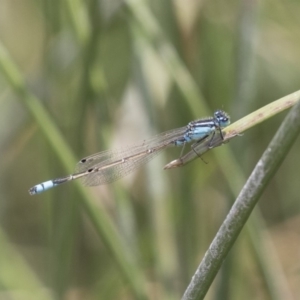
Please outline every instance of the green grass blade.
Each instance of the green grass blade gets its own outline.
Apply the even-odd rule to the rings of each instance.
[[[203,299],[207,292],[223,261],[236,240],[243,227],[244,227],[252,211],[269,182],[276,172],[287,154],[298,135],[300,130],[300,103],[298,103],[287,116],[256,166],[246,183],[226,218],[215,237],[204,257],[187,289],[182,299],[187,300]]]
[[[71,150],[62,137],[54,122],[41,103],[27,88],[24,83],[21,75],[5,48],[0,43],[0,69],[7,80],[10,84],[12,89],[20,96],[20,99],[31,114],[47,139],[55,152],[68,172],[72,173],[75,163],[75,159]],[[79,182],[74,182],[81,195],[82,204],[89,218],[93,224],[97,232],[113,255],[124,276],[130,285],[134,294],[139,299],[145,299],[145,288],[144,275],[139,270],[138,266],[134,265],[130,258],[126,257],[126,253],[119,250],[122,249],[122,242],[113,225],[106,215],[104,211],[94,204],[93,198]]]

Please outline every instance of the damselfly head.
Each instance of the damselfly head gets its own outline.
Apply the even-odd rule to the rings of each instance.
[[[216,112],[215,110],[214,116],[218,123],[220,127],[225,127],[229,125],[230,123],[230,119],[229,115],[225,112],[221,110],[217,110]]]

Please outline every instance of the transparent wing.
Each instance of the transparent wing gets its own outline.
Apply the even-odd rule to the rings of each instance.
[[[79,173],[92,169],[94,171],[81,178],[84,185],[91,186],[110,183],[128,174],[142,165],[148,162],[163,149],[170,146],[174,146],[173,142],[183,137],[187,127],[183,127],[162,133],[140,143],[129,146],[119,149],[113,149],[97,153],[82,159],[77,165],[75,172]]]

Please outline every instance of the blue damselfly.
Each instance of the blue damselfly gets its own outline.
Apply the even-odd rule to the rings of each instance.
[[[70,175],[41,183],[29,189],[29,193],[32,195],[40,193],[63,183],[80,178],[85,186],[94,186],[103,184],[107,184],[119,179],[149,161],[163,149],[172,146],[183,146],[187,143],[194,141],[192,148],[208,138],[212,141],[215,135],[218,130],[223,140],[222,129],[230,124],[230,117],[224,111],[216,110],[213,117],[204,118],[190,122],[187,126],[172,130],[162,133],[140,143],[119,149],[115,149],[100,152],[87,157],[80,160],[76,166],[75,173]],[[208,146],[210,149],[210,142]]]

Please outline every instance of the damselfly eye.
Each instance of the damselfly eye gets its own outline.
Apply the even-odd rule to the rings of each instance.
[[[220,119],[223,119],[221,120],[225,122],[228,121],[228,117],[224,116]]]
[[[227,113],[221,110],[216,110],[218,111],[215,111],[214,115],[217,120],[218,121],[220,126],[223,127],[228,126],[230,123],[230,118]]]

